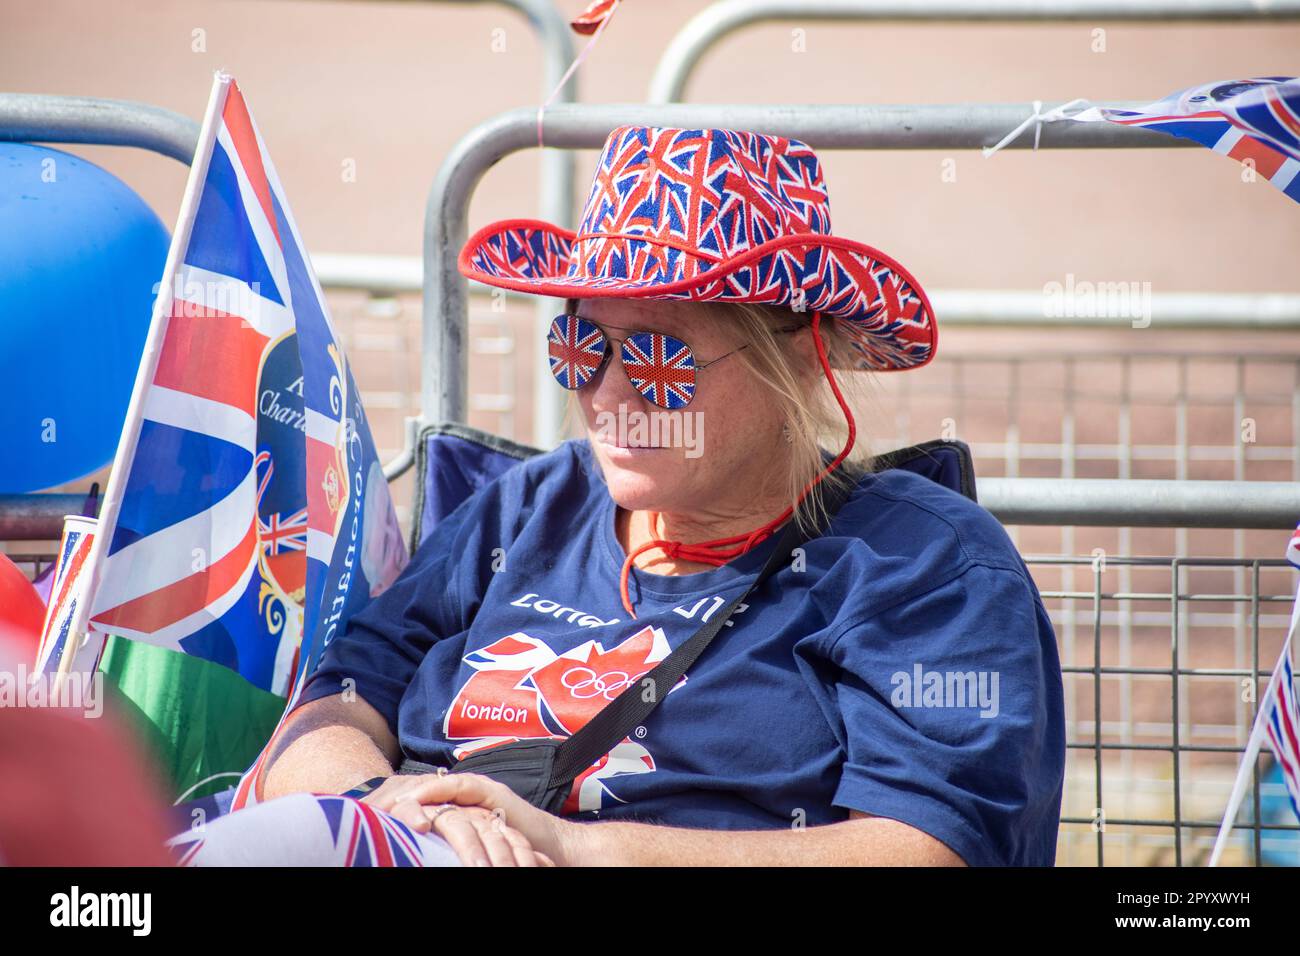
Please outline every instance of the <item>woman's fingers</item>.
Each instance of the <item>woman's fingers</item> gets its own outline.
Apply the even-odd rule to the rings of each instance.
[[[479,834],[481,843],[487,853],[492,866],[516,866],[521,865],[515,853],[515,848],[505,832],[506,828],[498,816],[492,814],[471,813],[470,818]]]
[[[538,856],[525,836],[517,830],[505,824],[503,820],[498,816],[497,821],[506,840],[512,847],[517,865],[527,867],[536,867],[542,865],[538,860]]]
[[[410,777],[390,776],[372,791],[359,797],[361,801],[389,813],[401,799],[404,792],[410,789]]]
[[[426,833],[431,829],[431,821],[427,815],[423,806],[416,801],[408,799],[403,799],[384,811],[405,824],[415,832]]]
[[[446,840],[463,864],[467,866],[492,866],[491,858],[480,837],[479,832],[467,813],[456,808],[442,810],[433,817],[432,830]],[[432,815],[433,811],[425,810]]]
[[[486,777],[476,774],[462,773],[443,776],[427,775],[419,778],[410,792],[411,797],[424,804],[455,803],[464,806],[479,806],[489,810],[500,809],[507,810],[512,801],[523,802],[507,788]]]
[[[523,866],[532,867],[554,865],[544,854],[537,854],[523,834],[504,823],[500,815],[477,808],[465,808],[454,805],[420,806],[420,810],[432,823],[432,830],[445,839],[465,865],[478,866]],[[398,806],[409,807],[415,801],[404,801]]]
[[[578,824],[567,823],[524,800],[505,785],[485,776],[465,773],[439,777],[425,776],[408,795],[425,805],[450,803],[504,813],[504,823],[521,832],[534,848],[546,853],[551,859],[567,865],[570,851],[565,845],[582,826]]]
[[[454,805],[464,811],[501,817],[497,825],[517,832],[529,846],[525,851],[508,840],[500,839],[500,831],[488,826],[482,833],[469,816],[461,819],[476,836],[476,844],[456,827],[458,838],[491,865],[556,865],[555,860],[568,859],[562,829],[567,825],[532,805],[499,782],[483,775],[464,773],[436,775],[432,774],[390,779],[368,796],[377,808],[391,811],[399,804],[413,802],[421,805],[433,822],[433,831],[443,835],[451,844],[453,840],[439,829],[440,823],[434,816],[452,816],[452,811],[441,809],[447,805]],[[539,848],[545,860],[539,861],[535,853]],[[453,845],[464,862],[471,862]],[[511,860],[505,860],[507,849]]]
[[[440,779],[445,775],[429,774],[427,775],[394,775],[389,777],[372,791],[359,797],[362,801],[381,810],[388,811],[412,792],[417,789],[422,781]]]

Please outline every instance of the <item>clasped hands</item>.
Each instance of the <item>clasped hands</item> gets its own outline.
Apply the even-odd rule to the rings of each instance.
[[[581,849],[583,825],[562,819],[529,804],[504,785],[488,777],[469,773],[455,774],[393,775],[360,800],[387,813],[418,833],[433,833],[445,839],[464,866],[561,866],[577,864]]]

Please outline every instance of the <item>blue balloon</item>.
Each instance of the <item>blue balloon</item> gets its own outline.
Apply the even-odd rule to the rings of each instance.
[[[24,144],[0,142],[0,493],[27,492],[66,483],[94,472],[113,459],[149,325],[156,286],[161,279],[169,241],[166,228],[146,203],[118,178],[88,161],[62,151]]]

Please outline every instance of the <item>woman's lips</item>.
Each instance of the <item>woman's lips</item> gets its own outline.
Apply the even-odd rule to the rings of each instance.
[[[640,445],[621,445],[604,441],[599,442],[608,453],[615,455],[625,455],[629,456],[643,454],[660,450],[665,450],[667,446]]]

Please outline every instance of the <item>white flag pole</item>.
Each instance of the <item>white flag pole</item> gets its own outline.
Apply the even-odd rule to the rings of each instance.
[[[1268,688],[1260,702],[1250,736],[1240,764],[1227,809],[1223,818],[1208,866],[1216,867],[1233,826],[1249,780],[1253,774],[1256,758],[1266,736],[1267,716],[1277,691],[1278,681],[1283,679],[1283,662],[1287,659],[1300,617],[1300,589],[1298,589],[1287,636],[1269,682]]]
[[[90,575],[82,600],[75,612],[56,676],[56,688],[62,683],[86,632],[98,585],[104,557],[115,531],[131,460],[135,453],[143,423],[144,400],[155,374],[173,305],[177,272],[188,247],[221,116],[232,77],[224,72],[216,71],[176,225],[172,238],[122,433],[107,483],[98,525],[83,573]]]

